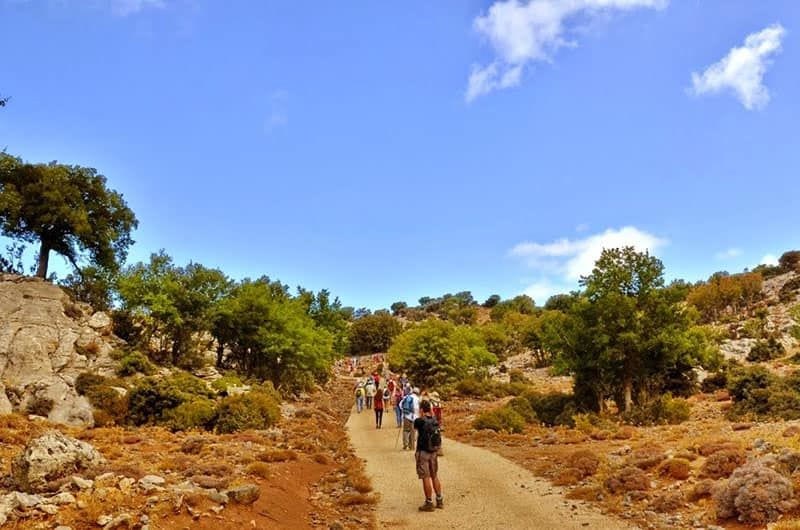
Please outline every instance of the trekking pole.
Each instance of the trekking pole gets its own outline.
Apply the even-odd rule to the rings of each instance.
[[[398,432],[396,438],[394,448],[397,449],[399,439],[402,428],[400,425],[398,428]]]

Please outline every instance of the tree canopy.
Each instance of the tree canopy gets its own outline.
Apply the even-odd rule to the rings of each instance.
[[[40,246],[37,271],[37,277],[47,277],[49,254],[51,250],[63,255],[79,271],[78,262],[85,252],[93,265],[115,270],[125,261],[128,249],[133,242],[131,233],[138,225],[135,215],[128,207],[121,194],[107,187],[106,178],[94,169],[53,163],[47,164],[24,163],[19,159],[0,153],[0,232],[8,237],[30,243],[38,242]]]

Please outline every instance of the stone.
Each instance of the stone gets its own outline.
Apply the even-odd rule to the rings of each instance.
[[[124,513],[115,517],[108,522],[103,526],[103,530],[112,530],[124,526],[129,529],[132,519],[131,514]]]
[[[260,489],[258,485],[252,484],[245,484],[228,490],[225,492],[232,501],[241,504],[253,504],[260,496]]]
[[[39,495],[33,495],[21,492],[16,491],[8,494],[14,497],[16,501],[16,505],[24,509],[32,508],[40,504],[44,503],[44,498]]]
[[[5,387],[1,381],[0,384],[0,415],[12,414],[13,410],[13,406],[7,396]]]
[[[147,475],[138,480],[139,485],[144,491],[148,493],[154,491],[161,490],[166,481],[163,477],[152,475]]]
[[[62,525],[58,526],[53,530],[71,530],[73,529],[69,526]]]
[[[229,497],[226,493],[217,491],[216,489],[210,489],[207,494],[208,498],[212,501],[223,505],[229,503]]]
[[[56,490],[76,473],[92,469],[104,463],[104,459],[96,449],[88,443],[68,437],[57,431],[50,431],[37,438],[30,440],[23,451],[12,461],[11,470],[14,481],[18,488],[29,493],[36,493]]]
[[[87,479],[85,479],[79,476],[73,476],[71,484],[78,489],[82,490],[85,489],[91,489],[94,485],[94,481]]]
[[[101,311],[93,314],[88,321],[87,324],[90,328],[103,331],[110,330],[113,324],[111,317],[106,313]]]
[[[59,510],[57,506],[50,504],[42,504],[37,507],[37,509],[49,515],[53,515],[57,514]]]
[[[98,526],[104,526],[108,524],[113,520],[113,516],[109,515],[100,515],[96,521],[96,522]]]
[[[75,504],[76,500],[74,496],[70,493],[66,492],[61,492],[54,496],[49,499],[50,503],[58,505],[71,504]]]
[[[136,482],[134,478],[126,477],[120,480],[118,486],[121,491],[126,494],[130,494],[132,490],[133,486]]]

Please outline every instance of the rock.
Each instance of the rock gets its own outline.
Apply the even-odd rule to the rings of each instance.
[[[232,501],[241,504],[253,504],[260,496],[260,489],[258,485],[251,484],[247,484],[234,488],[230,489],[225,492]]]
[[[15,491],[8,494],[15,498],[16,504],[18,506],[25,509],[31,508],[43,503],[44,503],[44,498],[39,495],[33,495]]]
[[[783,432],[783,437],[791,437],[795,436],[800,435],[800,426],[798,425],[794,425],[787,427]],[[1,400],[3,398],[1,397],[0,397]]]
[[[57,526],[54,530],[72,530],[72,528],[68,526],[60,525],[61,526]]]
[[[113,516],[107,515],[100,515],[96,521],[96,522],[98,526],[104,526],[108,524],[113,520]]]
[[[107,313],[103,312],[95,312],[90,318],[87,323],[88,326],[93,329],[103,331],[110,331],[112,327],[113,323],[112,319]]]
[[[58,513],[59,510],[57,506],[50,504],[40,504],[42,505],[38,505],[37,509],[45,513],[50,515],[54,515]]]
[[[140,487],[146,492],[150,492],[155,490],[159,490],[166,482],[164,478],[159,476],[153,475],[147,475],[138,480],[138,482]]]
[[[117,364],[110,355],[115,348],[113,337],[104,337],[98,331],[83,323],[84,311],[68,297],[60,287],[37,279],[0,273],[0,380],[10,387],[19,398],[16,402],[7,398],[4,391],[0,391],[0,414],[8,412],[9,404],[15,410],[24,411],[26,406],[36,400],[49,399],[54,403],[47,417],[52,422],[78,426],[93,426],[92,409],[85,397],[78,395],[74,388],[75,379],[82,371],[113,375]]]
[[[112,530],[116,528],[120,527],[124,525],[127,529],[131,526],[132,518],[130,514],[124,513],[115,517],[108,522],[103,526],[103,530]]]
[[[0,382],[0,415],[4,415],[9,414],[13,412],[13,407],[11,403],[6,394],[6,389],[2,382]]]
[[[752,424],[750,423],[733,423],[731,427],[733,431],[738,431],[747,430],[752,428]]]
[[[91,489],[94,485],[94,481],[87,479],[85,479],[79,476],[72,476],[72,484],[78,489]]]
[[[223,492],[219,492],[215,489],[211,489],[207,495],[210,500],[219,504],[226,505],[229,501],[229,496]]]
[[[61,492],[54,496],[49,499],[50,503],[58,505],[71,504],[75,504],[76,500],[74,496],[70,493],[66,492]]]
[[[39,437],[29,441],[25,448],[12,462],[11,469],[15,484],[23,491],[31,493],[54,491],[64,482],[70,479],[73,474],[94,468],[103,463],[104,459],[96,449],[89,444],[66,436],[57,431],[50,431]]]
[[[122,492],[126,494],[130,494],[133,486],[136,482],[134,478],[126,477],[119,481],[118,487]]]

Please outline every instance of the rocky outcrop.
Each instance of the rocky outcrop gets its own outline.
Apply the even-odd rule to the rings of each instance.
[[[93,469],[104,463],[104,459],[92,445],[66,436],[57,431],[50,431],[39,437],[29,441],[24,450],[13,460],[11,468],[14,483],[19,490],[29,493],[38,493],[52,491],[59,488],[62,484],[71,479],[74,474]]]
[[[9,408],[23,412],[35,407],[37,415],[46,415],[51,422],[80,426],[93,425],[92,410],[87,400],[74,391],[74,382],[79,374],[86,371],[107,375],[113,375],[115,364],[110,355],[117,341],[111,333],[111,319],[103,313],[93,313],[87,305],[74,303],[60,287],[38,279],[0,273],[0,391],[0,414],[9,412]]]

